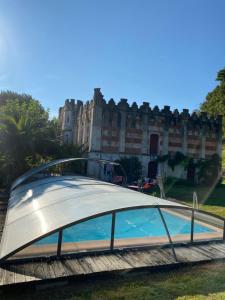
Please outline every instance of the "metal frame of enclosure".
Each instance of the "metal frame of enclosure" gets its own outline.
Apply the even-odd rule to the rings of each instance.
[[[115,245],[115,229],[117,214],[124,211],[135,210],[147,208],[156,208],[158,211],[168,239],[168,243],[163,245],[170,245],[175,260],[177,261],[176,253],[173,241],[166,221],[162,209],[175,209],[189,211],[191,224],[190,239],[185,243],[195,243],[194,238],[194,229],[196,217],[196,214],[201,214],[215,218],[223,222],[221,229],[223,233],[220,240],[225,240],[225,218],[220,217],[210,213],[199,210],[177,203],[143,194],[110,184],[99,181],[94,181],[88,180],[83,183],[84,186],[89,186],[94,189],[95,185],[97,185],[99,189],[103,188],[103,192],[94,204],[98,204],[104,206],[102,210],[96,213],[97,209],[93,207],[93,214],[91,214],[91,210],[87,212],[87,216],[79,219],[75,216],[75,221],[70,222],[63,221],[63,225],[56,228],[29,240],[18,247],[14,247],[7,246],[7,242],[12,236],[13,232],[10,232],[7,228],[10,224],[7,223],[9,217],[6,217],[6,223],[3,232],[3,236],[0,247],[0,263],[6,263],[15,262],[17,259],[8,260],[10,257],[38,241],[55,233],[58,233],[58,239],[56,247],[56,254],[48,257],[59,257],[68,256],[79,254],[87,254],[99,252],[112,252],[119,249]],[[63,230],[70,227],[92,219],[111,214],[111,233],[109,243],[109,249],[105,250],[100,250],[81,253],[62,253],[63,234]],[[26,181],[32,176],[43,170],[59,163],[77,160],[77,158],[71,158],[73,159],[58,160],[32,170],[25,174],[12,185],[11,193],[11,197],[32,190],[35,186],[34,182],[29,185],[22,185],[20,190],[19,186]],[[21,196],[17,203],[22,204],[22,210],[24,205],[31,205],[29,201],[33,201],[35,198],[35,194],[33,200],[32,197],[25,201],[23,197]],[[51,193],[52,185],[57,182],[65,180],[66,176],[62,176],[50,182],[48,187]],[[17,260],[30,260],[46,258],[46,254],[42,256],[25,258]],[[51,197],[45,199],[41,198],[37,195],[37,200],[44,201],[52,201]],[[80,197],[75,194],[71,194],[72,199],[69,201],[77,201],[76,197]],[[73,191],[73,187],[67,185],[68,191]],[[132,248],[139,248],[138,245],[134,247],[123,247],[123,249]],[[40,220],[40,216],[38,216],[38,211],[33,213],[37,215],[37,220]],[[36,182],[36,188],[41,186],[40,182]],[[105,196],[105,202],[99,198]],[[106,209],[106,204],[103,203],[111,203]],[[124,203],[117,203],[117,208],[115,203],[116,201]],[[11,203],[9,202],[8,212],[10,208]],[[149,245],[140,247],[142,248],[149,247]],[[79,196],[83,199],[85,194]],[[82,205],[82,200],[77,205]],[[91,200],[91,194],[85,197],[89,197]],[[20,232],[22,232],[24,228],[20,228]],[[16,212],[16,208],[14,208],[14,215]],[[115,190],[115,196],[113,199],[114,192]],[[75,189],[79,189],[77,185]],[[60,194],[57,190],[56,193]],[[86,205],[89,204],[88,200]],[[108,163],[106,160],[104,163]],[[125,199],[127,197],[130,199]]]

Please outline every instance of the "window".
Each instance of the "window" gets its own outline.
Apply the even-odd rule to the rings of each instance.
[[[158,144],[159,138],[158,134],[151,134],[150,139],[150,155],[157,155],[158,153]]]

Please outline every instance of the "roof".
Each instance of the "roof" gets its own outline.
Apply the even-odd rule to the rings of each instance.
[[[3,234],[0,247],[0,259],[7,257],[42,237],[68,225],[77,222],[102,214],[113,211],[124,209],[147,206],[169,206],[184,207],[183,205],[148,195],[137,192],[112,184],[85,177],[77,176],[57,176],[40,179],[17,187],[11,192]]]

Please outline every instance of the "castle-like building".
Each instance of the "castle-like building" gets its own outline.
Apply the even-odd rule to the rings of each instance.
[[[158,167],[156,157],[168,154],[172,156],[177,152],[181,152],[186,156],[192,157],[195,159],[208,159],[214,154],[218,154],[221,158],[222,144],[222,120],[220,116],[215,118],[207,116],[204,112],[197,114],[195,112],[190,115],[188,108],[179,113],[177,109],[172,112],[169,106],[165,106],[160,110],[157,106],[151,108],[148,102],[144,102],[139,108],[135,101],[132,105],[128,104],[127,99],[121,99],[117,105],[112,98],[107,102],[104,98],[99,88],[95,88],[92,100],[85,103],[79,100],[75,101],[74,99],[66,100],[64,106],[59,109],[59,117],[61,133],[61,142],[68,144],[76,144],[85,145],[88,150],[88,157],[97,159],[116,160],[126,156],[137,156],[142,164],[142,172],[144,176],[155,177],[158,171]],[[185,171],[182,167],[176,167],[174,171],[166,165],[163,171],[167,175],[185,178],[194,176],[194,170],[190,168]]]

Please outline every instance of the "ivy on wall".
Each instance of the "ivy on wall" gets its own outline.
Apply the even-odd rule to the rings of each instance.
[[[185,171],[190,166],[191,166],[196,169],[196,173],[198,180],[198,182],[204,184],[208,184],[213,182],[218,179],[221,166],[221,161],[220,157],[216,154],[212,155],[213,156],[209,159],[205,160],[206,159],[202,159],[194,160],[193,158],[189,157],[178,151],[172,156],[169,154],[160,156],[157,158],[157,162],[160,163],[168,162],[168,166],[174,171],[175,167],[179,165],[183,167]]]
[[[178,151],[177,151],[174,156],[172,156],[169,154],[164,155],[160,156],[158,156],[157,161],[158,163],[162,163],[168,161],[168,164],[174,172],[175,167],[181,164],[186,165],[188,162],[189,158],[182,153]]]
[[[219,179],[220,175],[221,164],[221,160],[219,156],[216,154],[215,154],[208,160],[200,160],[195,163],[196,166],[198,179],[199,183],[208,184],[210,184],[214,182]]]

